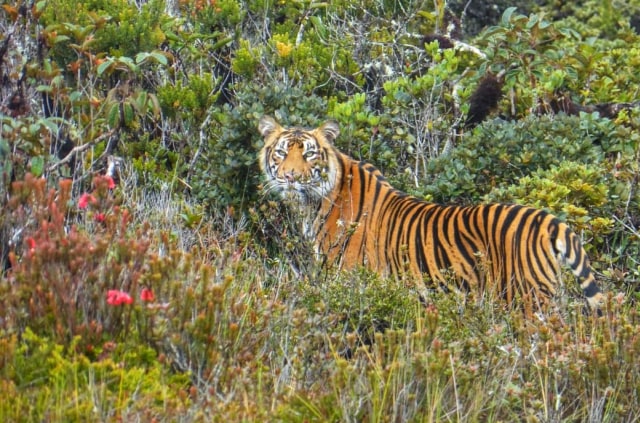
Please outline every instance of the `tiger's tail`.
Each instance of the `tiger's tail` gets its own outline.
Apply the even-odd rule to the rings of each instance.
[[[556,238],[556,247],[566,263],[580,282],[581,287],[589,305],[592,310],[599,310],[604,304],[605,300],[605,296],[598,286],[587,255],[578,236],[565,224],[561,224],[560,231],[564,232],[565,236]]]

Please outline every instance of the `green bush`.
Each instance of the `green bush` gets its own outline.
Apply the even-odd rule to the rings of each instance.
[[[180,374],[173,374],[158,359],[155,351],[143,346],[125,348],[121,345],[111,341],[95,346],[95,352],[101,359],[94,362],[76,350],[78,337],[69,343],[59,344],[45,337],[36,334],[28,328],[22,334],[18,343],[16,335],[1,341],[2,346],[0,392],[6,396],[0,407],[0,417],[4,421],[24,422],[41,420],[74,422],[99,420],[105,421],[140,417],[151,420],[160,418],[167,412],[176,413],[191,402],[183,393],[189,384],[188,378]]]
[[[515,184],[522,178],[538,170],[543,171],[567,161],[597,165],[605,161],[605,152],[601,146],[617,145],[623,142],[613,130],[614,126],[610,120],[590,119],[586,116],[559,116],[531,116],[519,121],[507,122],[499,120],[487,122],[466,135],[452,152],[429,162],[429,182],[424,188],[425,194],[437,201],[457,201],[476,202],[485,195],[498,188],[505,188]]]
[[[140,52],[151,51],[158,48],[165,40],[164,27],[170,21],[164,13],[164,0],[153,0],[142,4],[140,8],[126,1],[118,0],[90,0],[71,3],[63,0],[47,2],[41,19],[48,33],[55,33],[55,42],[52,46],[52,55],[59,65],[64,66],[81,57],[82,49],[88,47],[92,53],[117,57],[133,57]]]

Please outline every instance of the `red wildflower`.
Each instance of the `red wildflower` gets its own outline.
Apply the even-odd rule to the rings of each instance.
[[[25,241],[28,247],[28,251],[29,255],[33,255],[35,252],[36,242],[34,238],[32,237],[27,237]]]
[[[114,306],[124,304],[132,304],[133,300],[131,296],[127,293],[123,291],[117,290],[109,290],[107,293],[107,303]]]
[[[145,288],[141,290],[140,295],[140,299],[145,302],[152,302],[156,299],[152,290],[147,288]]]
[[[110,190],[114,189],[116,186],[114,179],[110,176],[105,176],[105,177],[107,181],[107,185]]]
[[[96,204],[97,202],[96,198],[91,194],[87,193],[83,193],[85,194],[82,194],[78,202],[78,206],[80,209],[84,209],[88,207],[89,204]]]
[[[30,249],[34,249],[36,246],[36,242],[33,237],[30,237],[25,240],[29,248]]]
[[[105,221],[105,214],[103,213],[96,213],[94,216],[94,220],[101,223]]]

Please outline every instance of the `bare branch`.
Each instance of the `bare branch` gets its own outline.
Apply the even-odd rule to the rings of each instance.
[[[110,137],[117,131],[113,129],[109,131],[102,134],[96,138],[82,145],[74,147],[64,158],[48,167],[46,172],[51,172],[55,170],[62,165],[67,163],[73,159],[76,155],[90,148],[96,144]]]

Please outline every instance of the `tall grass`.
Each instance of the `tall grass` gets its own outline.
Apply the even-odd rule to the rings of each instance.
[[[209,421],[377,422],[432,421],[633,421],[640,418],[640,369],[636,364],[640,346],[640,328],[637,307],[620,295],[611,294],[603,317],[585,315],[582,298],[565,293],[557,308],[533,320],[497,301],[474,301],[436,292],[422,305],[410,286],[363,271],[345,273],[311,272],[300,276],[283,261],[274,260],[229,210],[207,220],[196,207],[165,194],[132,194],[123,198],[102,188],[98,179],[93,193],[101,201],[81,211],[65,187],[49,192],[39,180],[27,179],[12,204],[8,220],[24,228],[24,243],[12,254],[12,267],[0,280],[0,302],[3,310],[0,338],[0,421]],[[113,288],[130,294],[132,304],[108,304],[107,291]],[[143,288],[153,291],[153,301],[139,296]],[[101,212],[106,219],[95,221]]]

